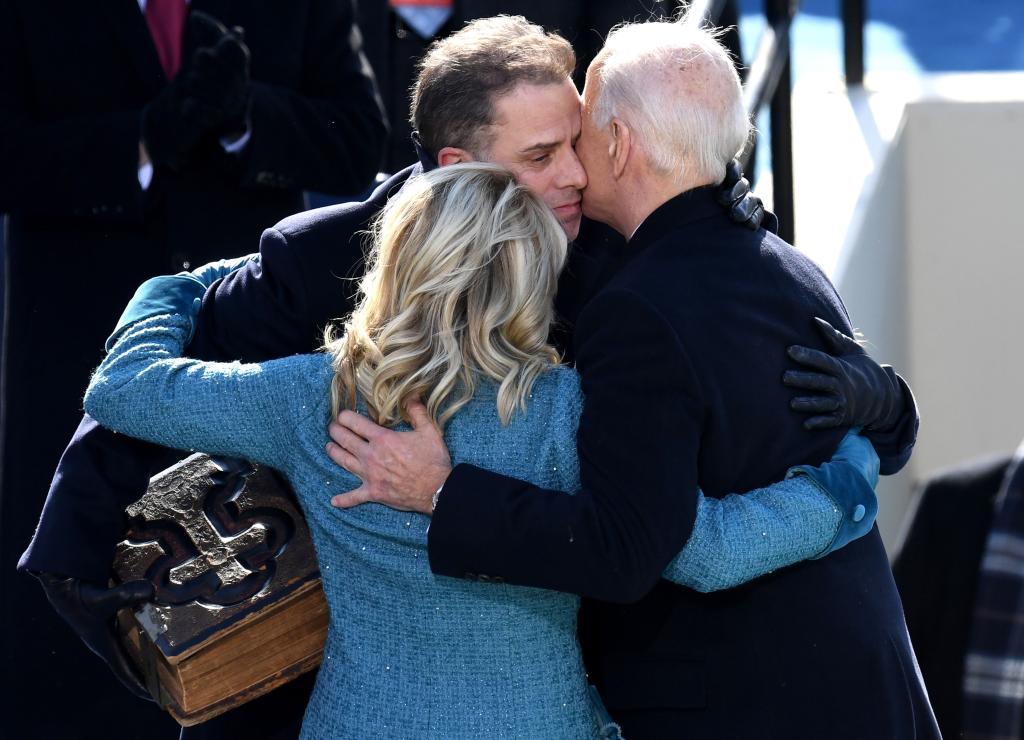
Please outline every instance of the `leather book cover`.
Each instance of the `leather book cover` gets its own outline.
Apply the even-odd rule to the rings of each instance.
[[[286,483],[276,471],[244,461],[197,453],[153,477],[145,495],[125,510],[130,526],[115,555],[114,572],[116,582],[146,579],[154,585],[155,599],[130,613],[126,609],[119,618],[126,647],[138,665],[154,698],[184,725],[200,722],[260,695],[318,665],[326,633],[327,617],[314,550],[305,521]]]

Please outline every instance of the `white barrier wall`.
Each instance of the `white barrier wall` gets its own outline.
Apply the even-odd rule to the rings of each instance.
[[[986,102],[937,97],[909,103],[868,196],[863,198],[834,277],[857,325],[869,337],[871,354],[900,368],[915,389],[923,420],[916,450],[908,469],[880,485],[879,524],[890,553],[897,540],[913,486],[941,469],[986,453],[1010,453],[1024,437],[1024,100]]]
[[[869,353],[878,360],[896,366],[917,392],[917,381],[909,356],[907,334],[907,270],[904,217],[906,212],[904,151],[905,142],[899,131],[878,175],[872,196],[864,207],[869,216],[861,221],[857,239],[847,245],[846,260],[837,267],[836,283],[851,315],[854,325],[865,336]],[[878,488],[879,506],[878,524],[890,553],[910,498],[918,449],[910,463],[899,475],[881,477]]]

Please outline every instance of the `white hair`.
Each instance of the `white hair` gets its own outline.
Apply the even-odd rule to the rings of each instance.
[[[615,117],[623,120],[633,132],[655,171],[676,177],[680,181],[719,184],[724,177],[726,166],[744,147],[750,132],[750,123],[742,102],[741,85],[729,54],[713,34],[685,20],[678,22],[651,22],[622,25],[611,32],[592,71],[600,81],[598,98],[594,105],[594,123],[603,130]]]

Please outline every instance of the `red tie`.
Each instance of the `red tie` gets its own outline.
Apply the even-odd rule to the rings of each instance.
[[[145,10],[145,18],[160,61],[168,80],[173,79],[181,65],[183,31],[187,12],[186,0],[147,0]]]

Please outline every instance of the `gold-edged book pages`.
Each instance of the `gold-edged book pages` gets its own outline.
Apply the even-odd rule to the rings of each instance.
[[[304,519],[283,479],[274,470],[239,460],[195,454],[153,477],[146,494],[126,510],[130,526],[115,555],[114,571],[117,582],[145,579],[154,584],[156,598],[135,611],[122,609],[118,620],[125,646],[139,668],[154,699],[184,727],[203,722],[265,693],[320,665],[329,619],[312,542]]]

